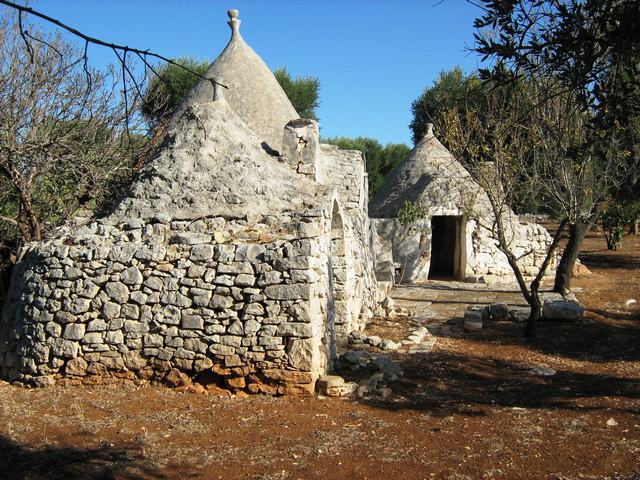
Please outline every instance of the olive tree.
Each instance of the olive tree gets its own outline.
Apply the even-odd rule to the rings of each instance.
[[[570,243],[572,225],[592,220],[607,202],[610,190],[617,187],[625,179],[625,172],[617,156],[616,139],[609,139],[610,151],[600,148],[594,149],[584,141],[589,134],[589,116],[584,114],[572,93],[558,90],[561,86],[549,78],[490,89],[480,111],[452,109],[443,115],[442,130],[447,143],[457,147],[452,151],[467,167],[486,194],[492,215],[475,218],[480,228],[486,229],[496,241],[497,248],[505,255],[531,311],[524,336],[533,336],[541,311],[540,285],[547,270],[553,263],[564,231],[568,227]],[[527,197],[536,197],[560,223],[552,240],[544,251],[519,251],[515,246],[513,231],[518,220],[511,212],[520,210]],[[529,283],[525,278],[519,260],[525,255],[537,255],[541,257],[540,267]],[[531,108],[544,100],[544,107]],[[471,196],[470,202],[476,201],[478,196]]]
[[[580,142],[567,153],[568,163],[554,186],[570,183],[577,187],[569,191],[577,197],[564,206],[570,209],[569,240],[557,270],[554,289],[560,293],[570,289],[571,273],[586,234],[600,215],[604,204],[598,200],[601,194],[613,196],[623,191],[637,192],[638,184],[640,89],[640,41],[637,34],[640,24],[640,3],[636,0],[515,0],[509,1],[481,0],[483,13],[476,21],[476,51],[492,63],[491,68],[481,69],[481,77],[501,85],[525,79],[535,81],[540,78],[553,78],[559,87],[537,102],[535,107],[544,111],[559,93],[567,93],[583,115],[588,116]],[[627,174],[622,184],[611,176],[613,166],[625,169]],[[582,184],[596,186],[595,190],[579,191]],[[567,193],[554,188],[556,194],[566,198]],[[593,179],[613,180],[602,184]],[[559,127],[566,120],[558,117]]]
[[[21,33],[21,26],[6,15],[0,22],[0,175],[5,186],[0,222],[15,229],[24,241],[40,240],[46,228],[64,221],[79,205],[100,201],[110,194],[110,186],[128,172],[135,150],[131,134],[134,128],[130,114],[135,105],[131,103],[125,109],[118,87],[118,78],[111,73],[89,69],[82,60],[82,52],[58,36],[46,34],[31,27],[28,43]]]

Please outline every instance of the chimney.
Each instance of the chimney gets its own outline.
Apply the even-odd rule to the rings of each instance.
[[[308,119],[297,119],[289,121],[284,128],[282,155],[282,160],[288,164],[292,169],[298,173],[309,177],[315,181],[318,181],[320,175],[318,162],[319,152],[319,127],[318,122]]]

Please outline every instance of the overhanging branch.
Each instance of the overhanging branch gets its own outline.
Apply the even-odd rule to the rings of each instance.
[[[66,24],[35,9],[6,0],[0,0],[0,5],[4,5],[18,11],[19,19],[19,26],[23,34],[22,28],[23,12],[39,18],[60,28],[85,41],[85,46],[90,43],[96,45],[108,48],[116,52],[122,52],[122,58],[118,55],[119,62],[129,53],[133,53],[138,55],[145,65],[154,71],[148,62],[147,57],[155,58],[178,67],[201,79],[206,79],[204,76],[173,60],[157,53],[152,52],[149,50],[144,50],[105,41],[88,35],[71,26]],[[213,79],[207,79],[213,83],[225,88],[229,87]],[[85,47],[84,55],[86,56],[87,51]],[[23,36],[26,42],[26,34]]]

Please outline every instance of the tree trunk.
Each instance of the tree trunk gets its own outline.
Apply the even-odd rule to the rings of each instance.
[[[530,305],[531,311],[524,330],[523,335],[526,338],[531,338],[535,337],[535,330],[538,322],[541,317],[541,304],[538,298],[533,301],[533,305]],[[534,296],[537,297],[537,294]]]
[[[41,241],[41,233],[40,224],[36,214],[35,213],[30,197],[20,192],[20,207],[18,217],[18,223],[22,236],[25,241]]]
[[[569,226],[569,236],[567,245],[563,253],[556,271],[554,286],[554,291],[563,294],[570,290],[570,285],[574,266],[581,248],[584,239],[591,226],[591,222],[580,221]]]

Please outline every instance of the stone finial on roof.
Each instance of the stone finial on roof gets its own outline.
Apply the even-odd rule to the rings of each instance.
[[[237,18],[240,11],[236,9],[232,9],[227,11],[230,20],[226,23],[231,27],[232,31],[232,37],[239,33],[239,29],[241,22],[242,21]]]
[[[225,100],[259,139],[260,143],[264,142],[271,150],[280,151],[282,147],[284,126],[291,120],[299,116],[271,70],[257,54],[246,44],[239,31],[238,10],[228,10],[228,23],[232,31],[229,43],[173,114],[169,129],[174,127],[186,109],[196,104],[219,99],[223,91]],[[218,92],[216,93],[214,83],[218,82]]]
[[[427,140],[432,137],[434,136],[433,131],[433,124],[431,123],[427,123],[426,126],[426,130],[423,137],[423,140]]]

